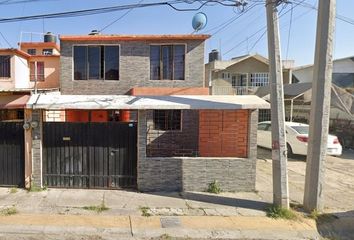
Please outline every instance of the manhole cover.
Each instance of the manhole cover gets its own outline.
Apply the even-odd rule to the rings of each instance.
[[[163,217],[161,218],[160,219],[160,220],[162,228],[173,228],[180,227],[181,225],[180,219],[177,217]]]

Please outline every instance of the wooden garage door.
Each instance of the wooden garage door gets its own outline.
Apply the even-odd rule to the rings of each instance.
[[[0,186],[13,186],[24,187],[24,165],[25,161],[24,156],[24,136],[23,121],[19,122],[0,122]]]
[[[137,165],[137,130],[136,123],[122,123],[118,122],[96,123],[79,123],[57,122],[45,122],[43,125],[43,174],[44,184],[49,187],[80,188],[101,188],[105,189],[132,188],[136,187]]]

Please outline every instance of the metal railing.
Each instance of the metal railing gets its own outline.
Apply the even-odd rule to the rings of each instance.
[[[213,86],[212,89],[212,95],[251,95],[255,93],[256,87],[238,86],[234,87],[228,86]]]

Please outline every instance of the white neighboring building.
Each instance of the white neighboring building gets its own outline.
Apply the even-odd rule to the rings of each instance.
[[[333,60],[333,77],[332,82],[338,86],[345,89],[350,92],[354,94],[354,56]],[[307,65],[303,66],[297,67],[293,69],[293,78],[292,83],[301,82],[299,83],[307,82],[312,82],[313,76],[313,65]]]
[[[330,123],[330,131],[339,137],[341,142],[343,146],[348,147],[354,149],[354,118],[348,114],[340,110],[335,108],[331,108]],[[332,83],[346,90],[354,95],[354,56],[346,57],[347,58],[335,59],[333,62],[333,66]],[[313,65],[308,65],[297,67],[293,69],[293,77],[292,82],[294,83],[298,82],[302,83],[307,82],[312,82],[313,78]],[[310,105],[298,105],[294,107],[294,116],[300,118],[308,120],[310,112]],[[305,100],[309,96],[304,96]]]

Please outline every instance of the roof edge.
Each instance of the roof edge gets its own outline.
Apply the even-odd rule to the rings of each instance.
[[[160,40],[205,40],[209,39],[212,35],[200,34],[183,34],[181,35],[61,35],[60,37],[60,41],[93,41],[97,40],[102,41],[137,41]]]

